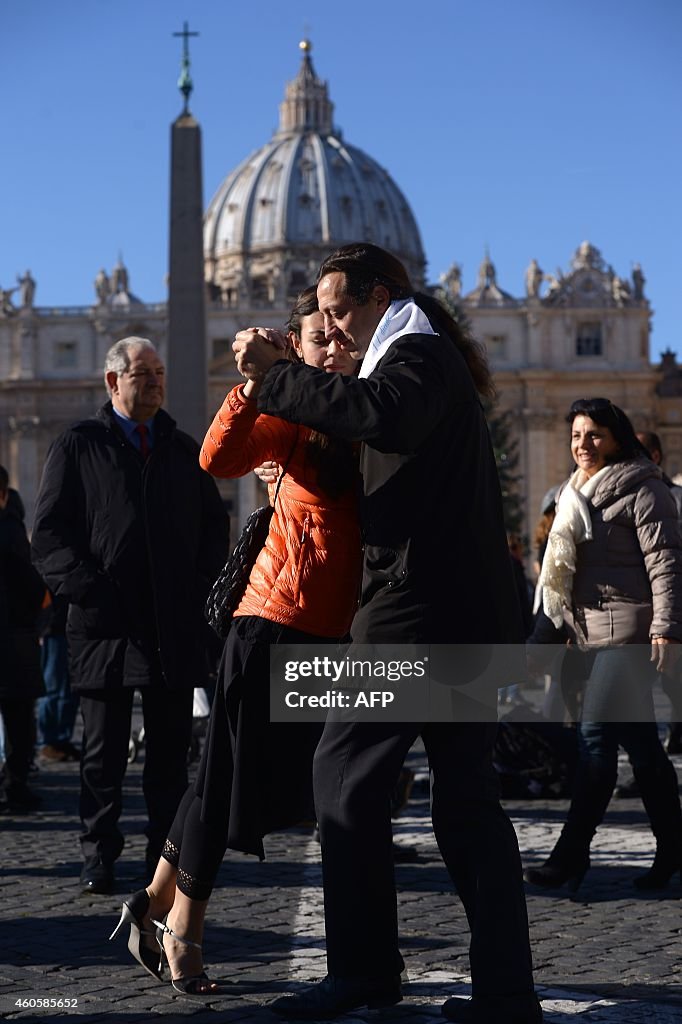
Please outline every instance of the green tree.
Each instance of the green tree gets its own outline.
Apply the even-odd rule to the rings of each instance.
[[[504,521],[507,532],[522,535],[523,529],[523,501],[518,488],[520,476],[516,471],[518,466],[518,442],[513,436],[511,426],[512,413],[508,410],[500,411],[496,401],[484,401],[484,408],[492,443],[502,495]]]
[[[521,476],[516,472],[519,460],[518,451],[518,442],[513,435],[511,424],[512,414],[509,410],[503,411],[499,410],[498,400],[484,400],[483,404],[491,438],[502,494],[504,522],[507,532],[521,534],[523,526],[523,500],[519,492],[518,485]],[[434,295],[448,311],[458,325],[467,333],[472,333],[470,322],[460,304],[454,301],[451,296],[445,289],[435,288]]]

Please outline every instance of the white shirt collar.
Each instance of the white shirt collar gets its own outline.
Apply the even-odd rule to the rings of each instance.
[[[369,376],[394,342],[399,338],[408,334],[418,334],[437,335],[438,332],[434,331],[426,315],[411,298],[391,302],[375,331],[360,368],[359,377],[364,378]]]

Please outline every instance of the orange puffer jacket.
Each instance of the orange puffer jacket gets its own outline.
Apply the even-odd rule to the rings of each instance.
[[[337,499],[330,498],[317,484],[316,472],[305,460],[310,430],[267,415],[258,415],[256,402],[244,398],[241,385],[229,392],[208,431],[200,452],[200,465],[213,476],[231,478],[245,475],[266,460],[275,460],[281,467],[289,460],[277,499],[266,542],[252,570],[246,591],[235,613],[239,616],[259,616],[318,636],[339,637],[347,634],[357,603],[361,571],[361,546],[357,512],[357,494],[354,487]],[[275,488],[270,486],[270,498],[272,502]]]

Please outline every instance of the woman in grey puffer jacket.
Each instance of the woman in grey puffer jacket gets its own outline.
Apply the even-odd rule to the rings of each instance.
[[[657,843],[655,860],[649,871],[634,882],[639,889],[663,888],[676,871],[682,872],[682,818],[676,773],[661,744],[654,715],[651,687],[656,671],[673,673],[682,648],[682,543],[675,504],[661,472],[641,446],[625,413],[604,398],[578,400],[573,404],[566,420],[571,424],[571,450],[577,469],[561,490],[541,574],[544,610],[557,627],[564,622],[589,661],[579,733],[579,761],[567,821],[549,859],[541,866],[525,870],[528,882],[550,888],[568,884],[575,891],[588,867],[590,842],[603,817],[616,783],[618,744],[628,752]]]

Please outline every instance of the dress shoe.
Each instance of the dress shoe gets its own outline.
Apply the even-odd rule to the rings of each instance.
[[[589,855],[568,861],[554,859],[550,856],[546,862],[537,867],[531,867],[524,870],[523,877],[530,884],[546,889],[561,888],[565,883],[569,891],[574,892],[578,889],[590,865]]]
[[[682,843],[678,844],[673,843],[668,845],[659,843],[657,847],[654,861],[648,872],[636,878],[633,883],[636,888],[641,891],[663,889],[667,886],[672,876],[678,872],[680,873],[680,880],[682,884]]]
[[[395,1005],[403,999],[399,975],[375,979],[343,979],[329,975],[321,981],[308,986],[296,993],[281,996],[268,1006],[272,1011],[282,1017],[290,1017],[299,1020],[329,1020],[348,1012],[365,1006],[369,1009],[376,1009]]]
[[[534,996],[509,999],[466,999],[454,997],[446,1001],[441,1010],[442,1016],[456,1024],[543,1024],[543,1015],[539,1000]]]
[[[38,810],[42,805],[42,798],[36,793],[24,782],[18,782],[14,781],[7,784],[5,788],[5,798],[7,802],[9,812],[16,814],[23,814]]]
[[[112,865],[103,861],[100,857],[96,856],[86,860],[80,875],[80,880],[83,891],[97,894],[108,895],[112,894],[114,889],[114,873]]]

